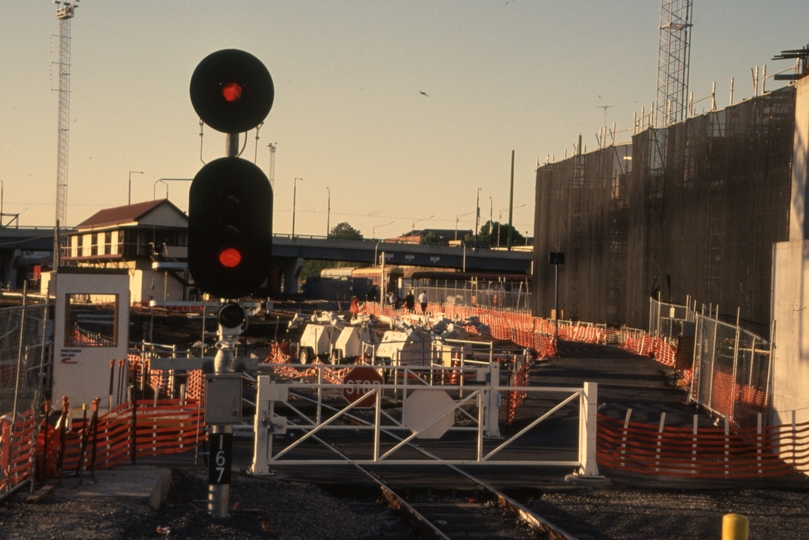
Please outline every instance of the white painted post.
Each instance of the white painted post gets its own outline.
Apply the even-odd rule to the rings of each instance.
[[[625,464],[625,460],[626,446],[628,430],[630,419],[632,412],[631,408],[627,410],[625,418],[622,440],[620,465],[622,468]]]
[[[477,456],[476,461],[481,462],[483,458],[483,439],[486,420],[486,416],[484,410],[484,403],[485,401],[483,392],[478,392],[477,396],[478,416],[478,425],[476,447]]]
[[[698,424],[699,416],[695,414],[693,418],[692,451],[692,474],[696,474],[697,462],[697,453],[698,431]]]
[[[763,425],[762,418],[762,414],[758,412],[757,419],[757,452],[758,474],[761,475],[762,473],[761,463],[762,459],[762,431]]]
[[[579,457],[580,465],[579,475],[583,477],[590,477],[599,476],[596,460],[597,412],[597,402],[598,396],[597,387],[597,383],[585,382],[581,396]]]
[[[724,433],[725,437],[724,452],[724,474],[727,475],[729,474],[729,421],[727,416],[724,416]]]
[[[251,473],[255,475],[262,474],[267,474],[269,471],[269,465],[267,459],[270,435],[268,427],[264,425],[262,421],[266,418],[269,418],[270,411],[267,396],[270,379],[268,376],[259,376],[257,383],[256,410],[254,422],[254,443],[253,462],[251,468]]]
[[[379,460],[380,450],[381,413],[382,405],[382,392],[378,387],[376,388],[374,418],[374,432],[373,461],[376,462]],[[396,377],[396,373],[394,370],[394,377]]]
[[[659,473],[660,467],[660,457],[662,450],[662,439],[665,422],[666,414],[665,412],[662,412],[660,417],[659,428],[656,446],[655,461],[655,471]]]
[[[317,385],[318,383],[317,396],[316,423],[319,426],[322,420],[322,406],[323,390],[322,386],[323,382],[323,370],[324,366],[318,366],[317,375],[318,373]]]
[[[499,419],[500,393],[497,389],[500,385],[500,365],[497,361],[489,363],[488,383],[489,389],[484,391],[486,407],[485,422],[485,437],[498,438],[501,436],[499,429]],[[461,376],[463,381],[463,372],[461,372]]]

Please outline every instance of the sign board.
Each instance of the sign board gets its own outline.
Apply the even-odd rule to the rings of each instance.
[[[413,432],[420,432],[416,437],[420,439],[439,439],[453,426],[455,417],[454,400],[443,390],[428,389],[430,390],[417,390],[410,394],[404,404],[402,423]]]
[[[209,485],[231,484],[232,448],[233,433],[212,433],[210,436],[210,447],[211,449],[209,463]]]
[[[549,257],[549,263],[553,265],[565,265],[565,256],[564,252],[550,252]]]
[[[375,385],[382,385],[384,381],[382,376],[373,368],[366,366],[361,366],[353,369],[347,374],[343,380],[343,385],[353,385],[343,390],[343,397],[350,403],[360,402],[355,405],[356,408],[372,408],[376,402],[375,395],[363,397],[372,390]]]

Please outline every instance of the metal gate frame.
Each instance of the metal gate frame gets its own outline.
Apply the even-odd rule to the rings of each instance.
[[[301,465],[306,464],[329,465],[360,464],[418,465],[433,464],[472,465],[512,465],[576,467],[582,477],[599,477],[595,458],[597,403],[597,383],[584,383],[582,387],[544,387],[506,386],[491,383],[493,372],[499,373],[499,363],[482,368],[463,367],[465,373],[474,373],[478,381],[484,381],[483,385],[429,385],[438,372],[459,372],[459,367],[385,367],[386,371],[393,372],[396,381],[402,374],[404,384],[380,384],[366,389],[365,398],[338,408],[322,403],[322,393],[328,390],[361,389],[361,384],[324,384],[322,375],[318,375],[318,383],[274,383],[266,375],[258,376],[258,389],[254,427],[254,456],[251,472],[258,475],[270,473],[270,465]],[[575,399],[579,405],[578,460],[511,460],[494,458],[497,454]],[[501,392],[510,391],[563,395],[556,405],[515,434],[506,438],[493,449],[485,453],[483,443],[497,427],[491,425],[492,417],[497,421],[497,415],[489,413],[499,406]],[[438,411],[418,430],[412,430],[385,412],[381,407],[383,395],[401,391],[403,407],[409,391],[427,388],[464,393],[451,406]],[[475,459],[445,459],[428,452],[413,443],[414,439],[448,414],[454,414],[458,409],[476,425],[469,427],[452,426],[448,431],[475,432]],[[331,430],[373,431],[372,457],[368,459],[349,459],[330,447],[318,434]],[[319,442],[339,455],[341,459],[280,459],[309,439]],[[303,435],[278,453],[273,454],[273,436],[299,430]],[[373,423],[350,413],[357,403],[374,396]],[[282,403],[307,423],[301,426],[275,414],[275,405]],[[430,459],[397,459],[391,456],[406,445],[427,455]],[[289,402],[292,395],[317,405],[315,415],[307,415]],[[382,433],[399,441],[384,453],[380,442]],[[460,407],[473,401],[477,402],[478,412],[477,419]],[[295,392],[299,389],[317,390],[317,400]],[[349,418],[356,425],[334,425],[339,418]],[[321,412],[324,407],[335,414],[324,421]],[[332,367],[309,364],[300,368],[328,369]],[[418,384],[407,384],[411,376]],[[401,437],[395,432],[410,432]],[[421,376],[429,370],[430,377]]]

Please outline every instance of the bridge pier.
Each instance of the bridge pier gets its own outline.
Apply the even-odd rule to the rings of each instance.
[[[286,294],[296,294],[299,292],[298,283],[298,279],[304,262],[303,258],[297,257],[299,258],[287,258],[275,259],[283,276],[283,292]]]

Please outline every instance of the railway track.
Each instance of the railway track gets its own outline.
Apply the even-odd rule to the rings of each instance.
[[[376,484],[385,503],[403,517],[426,538],[440,540],[471,539],[512,539],[517,540],[543,538],[553,540],[576,540],[574,537],[537,515],[522,504],[454,465],[429,465],[448,471],[456,478],[451,489],[438,489],[425,485],[414,484],[412,480],[405,483],[386,477],[356,463],[351,464]],[[350,458],[342,452],[337,444],[330,442],[329,447],[336,453],[350,462]],[[434,457],[428,452],[414,444],[410,446],[429,457]],[[428,476],[425,483],[431,481]]]

